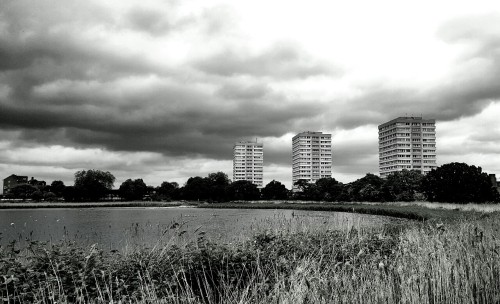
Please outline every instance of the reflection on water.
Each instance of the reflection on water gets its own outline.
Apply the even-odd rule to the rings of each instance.
[[[98,243],[111,249],[122,249],[130,246],[145,245],[149,247],[159,244],[186,242],[201,237],[217,241],[230,242],[249,238],[258,231],[269,230],[284,233],[315,230],[338,229],[347,231],[354,227],[358,229],[379,227],[391,221],[400,221],[392,218],[378,216],[332,212],[286,210],[228,209],[166,208],[118,208],[69,209],[32,209],[0,210],[0,244],[6,244],[14,240],[18,241],[33,240],[55,242],[67,240],[85,244]]]

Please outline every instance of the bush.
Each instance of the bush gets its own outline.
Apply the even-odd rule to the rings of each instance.
[[[31,194],[31,199],[37,201],[43,200],[42,199],[44,195],[40,190],[37,190]]]

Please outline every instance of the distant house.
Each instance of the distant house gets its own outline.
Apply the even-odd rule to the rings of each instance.
[[[489,174],[489,176],[491,180],[491,182],[494,188],[496,188],[499,193],[500,193],[500,182],[496,180],[496,175],[494,174]]]
[[[31,177],[31,178],[28,183],[29,184],[39,189],[41,189],[45,187],[46,187],[46,182],[44,181],[39,181],[35,179],[33,178],[35,177]]]
[[[13,174],[3,180],[3,194],[6,194],[10,192],[15,187],[20,185],[24,185],[28,184],[37,188],[38,189],[42,189],[46,186],[46,182],[37,180],[33,177],[32,176],[30,180],[28,180],[28,176],[20,176]]]
[[[8,193],[15,187],[19,185],[28,184],[28,177],[26,176],[18,176],[14,174],[13,174],[3,180],[3,194],[7,194]]]

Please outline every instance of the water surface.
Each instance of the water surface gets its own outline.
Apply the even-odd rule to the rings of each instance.
[[[86,244],[98,243],[111,249],[122,249],[128,246],[143,245],[152,246],[158,243],[184,242],[202,237],[217,241],[230,242],[249,238],[258,231],[269,230],[280,232],[294,232],[304,230],[318,230],[335,229],[346,231],[352,228],[361,229],[376,228],[388,223],[402,220],[389,217],[348,213],[313,211],[254,209],[206,209],[175,207],[145,208],[103,207],[99,208],[10,209],[0,210],[0,244],[4,245],[12,241],[23,242],[30,240],[57,242],[68,240]]]

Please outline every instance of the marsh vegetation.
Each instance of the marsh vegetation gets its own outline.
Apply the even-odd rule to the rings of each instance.
[[[497,212],[482,216],[472,215],[443,222],[436,220],[406,222],[402,224],[393,223],[376,227],[352,227],[343,230],[265,229],[256,232],[250,239],[231,243],[210,241],[199,230],[194,240],[180,244],[172,242],[157,246],[130,248],[126,251],[106,250],[96,245],[83,246],[70,242],[51,244],[32,242],[20,249],[14,242],[0,249],[0,295],[5,303],[125,303],[129,302],[150,303],[494,303],[500,301],[500,243],[499,238],[500,216]],[[172,225],[173,235],[182,233],[179,226]]]

